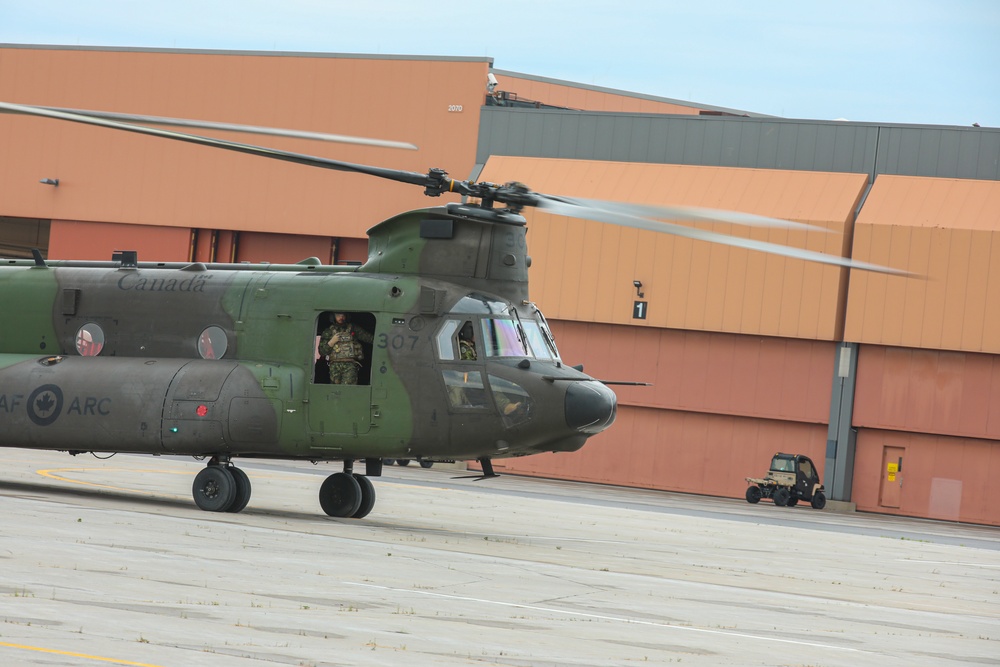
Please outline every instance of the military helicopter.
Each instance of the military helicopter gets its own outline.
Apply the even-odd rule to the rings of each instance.
[[[525,207],[537,207],[555,214],[653,230],[839,266],[899,274],[897,270],[819,253],[701,230],[664,219],[812,228],[808,225],[732,212],[577,199],[538,193],[519,183],[496,184],[452,179],[440,168],[418,173],[350,163],[153,127],[168,124],[254,132],[259,128],[0,103],[0,111],[99,126],[415,185],[432,197],[455,192],[465,200],[402,213],[370,228],[368,261],[359,266],[329,266],[312,257],[294,265],[144,262],[131,251],[118,252],[108,261],[71,261],[11,259],[0,263],[0,446],[62,451],[192,456],[208,462],[193,480],[195,505],[209,512],[240,512],[250,502],[251,482],[233,460],[253,458],[343,462],[343,470],[327,477],[319,489],[319,505],[328,516],[362,518],[372,511],[377,496],[370,478],[380,476],[384,459],[479,460],[483,479],[495,477],[492,459],[575,450],[614,423],[617,407],[611,381],[600,381],[563,362],[543,313],[529,300]],[[331,383],[326,360],[332,349],[323,332],[347,318],[355,383]],[[366,463],[363,475],[353,469],[358,461]]]

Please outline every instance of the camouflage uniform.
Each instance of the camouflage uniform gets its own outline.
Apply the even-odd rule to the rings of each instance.
[[[328,356],[330,376],[330,382],[334,384],[358,384],[358,371],[364,358],[362,343],[371,343],[373,338],[371,334],[349,322],[342,324],[333,324],[322,332],[319,350],[321,355]]]
[[[474,342],[469,340],[462,339],[459,341],[460,353],[460,360],[477,360],[477,355]]]

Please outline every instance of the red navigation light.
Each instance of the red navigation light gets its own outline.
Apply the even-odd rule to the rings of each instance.
[[[203,417],[207,415],[208,411],[208,407],[204,404],[200,404],[197,409],[196,412],[198,416]]]

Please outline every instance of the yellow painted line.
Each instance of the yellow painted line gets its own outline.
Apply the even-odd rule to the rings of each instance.
[[[3,647],[36,652],[60,655],[76,658],[109,663],[134,667],[161,667],[163,666],[125,660],[110,658],[48,648],[17,644],[5,642],[0,642],[0,647]]]
[[[96,471],[105,472],[112,472],[116,469],[100,468],[58,468],[56,469],[46,469],[36,470],[36,473],[44,477],[58,481],[118,491],[122,491],[156,496],[161,494],[153,492],[134,489],[72,479],[56,473],[66,473]],[[181,474],[190,475],[190,472],[184,472],[164,470],[150,470],[118,469],[119,472],[143,473],[174,474]]]

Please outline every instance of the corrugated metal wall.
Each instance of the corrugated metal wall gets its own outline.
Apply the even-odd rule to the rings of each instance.
[[[408,141],[421,147],[414,151],[215,132],[215,136],[347,161],[424,172],[430,167],[441,167],[464,179],[475,164],[473,153],[490,60],[451,58],[333,57],[299,54],[256,54],[0,47],[0,101],[199,119]],[[0,114],[0,138],[5,154],[0,163],[0,182],[11,186],[4,189],[3,215],[166,226],[361,237],[371,225],[402,210],[428,205],[421,189],[363,176],[279,162],[197,146],[46,120]],[[45,177],[61,180],[58,189],[37,183]]]
[[[864,345],[860,347],[855,423],[858,427],[996,440],[1000,441],[1000,355]]]
[[[871,344],[1000,353],[1000,182],[951,179],[937,179],[879,175],[857,221],[854,243],[855,258],[893,266],[915,273],[918,279],[856,273],[851,279],[845,336],[848,340]]]
[[[853,500],[861,511],[909,515],[951,521],[972,522],[1000,526],[995,491],[996,480],[1000,474],[1000,445],[994,440],[980,440],[928,434],[864,429],[859,432],[855,466],[855,479]],[[888,471],[886,461],[896,464],[898,470]]]
[[[561,319],[834,340],[841,336],[846,282],[843,269],[651,232],[527,211],[532,269],[532,298],[552,316]],[[808,223],[822,229],[809,232],[744,228],[733,225],[699,225],[716,231],[843,256],[851,233],[854,211],[863,193],[868,177],[856,174],[756,170],[670,165],[495,157],[487,163],[481,178],[498,182],[519,179],[541,192],[653,204],[676,204],[742,211]],[[633,318],[633,306],[638,297],[632,281],[641,280],[649,313],[643,321]]]
[[[870,175],[883,174],[1000,180],[1000,129],[897,125],[761,118],[663,116],[654,114],[615,114],[488,107],[483,110],[476,161],[482,165],[490,155],[541,157],[815,171],[846,172]]]

